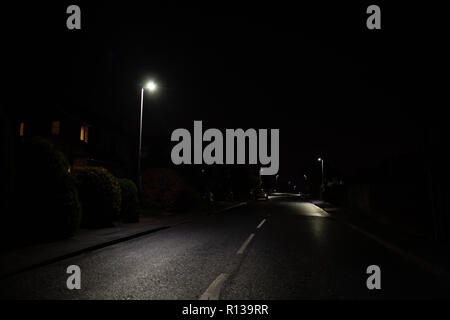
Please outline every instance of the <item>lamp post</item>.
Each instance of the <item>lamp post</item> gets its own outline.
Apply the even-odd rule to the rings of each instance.
[[[141,88],[141,92],[140,111],[140,119],[139,134],[139,138],[138,159],[138,187],[139,193],[141,196],[142,188],[142,184],[141,165],[141,156],[142,150],[141,152],[142,142],[142,132],[143,112],[144,90],[147,89],[151,92],[155,91],[157,87],[156,83],[152,81],[151,81],[146,84],[146,86]]]
[[[321,161],[321,180],[320,195],[321,200],[323,196],[322,192],[323,194],[323,191],[322,190],[324,186],[324,159],[319,157],[318,160],[320,163]]]

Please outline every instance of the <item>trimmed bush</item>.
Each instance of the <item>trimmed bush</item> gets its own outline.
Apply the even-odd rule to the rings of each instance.
[[[135,184],[132,180],[125,178],[118,179],[121,190],[121,220],[128,223],[135,222],[139,222],[139,211],[138,190]]]
[[[157,209],[161,210],[172,211],[175,209],[184,187],[183,181],[174,169],[161,168],[151,168],[144,171],[142,177],[142,203],[145,208]]]
[[[20,229],[30,238],[45,240],[66,237],[72,234],[78,228],[81,218],[80,204],[74,179],[69,172],[69,164],[63,153],[58,150],[47,140],[37,137],[24,142],[18,147],[16,167],[17,182],[15,192],[16,207],[18,211],[13,219],[13,224],[18,224]]]
[[[173,169],[167,168],[150,168],[143,171],[142,184],[142,204],[144,208],[162,210],[171,212],[189,209],[193,207],[201,201],[199,192],[189,184],[190,183],[186,180]]]
[[[76,180],[79,196],[82,206],[83,215],[82,226],[88,228],[96,228],[112,226],[114,221],[119,217],[121,205],[121,192],[118,180],[109,171],[104,168],[98,167],[88,167],[80,167],[73,170],[73,174]]]

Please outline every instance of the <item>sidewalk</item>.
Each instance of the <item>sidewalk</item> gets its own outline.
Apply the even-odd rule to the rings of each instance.
[[[22,247],[0,252],[0,279],[27,270],[75,256],[85,252],[98,249],[121,242],[191,221],[196,218],[203,216],[216,214],[246,204],[246,202],[218,202],[212,204],[203,206],[195,211],[170,215],[160,215],[150,216],[146,215],[141,218],[139,223],[122,224],[115,227],[90,230],[88,229],[80,229],[73,237],[59,241],[44,243]]]
[[[345,209],[337,207],[327,202],[319,200],[312,200],[310,202],[321,208],[330,214],[331,218],[342,222],[355,231],[363,234],[390,250],[402,256],[406,259],[432,273],[445,278],[450,281],[450,244],[446,243],[438,242],[426,237],[404,231],[400,231],[393,225],[389,225],[381,222],[371,217],[352,213]]]

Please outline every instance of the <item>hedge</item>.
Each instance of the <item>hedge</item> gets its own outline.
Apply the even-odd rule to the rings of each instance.
[[[125,178],[118,179],[121,190],[121,220],[124,222],[139,222],[139,209],[138,190],[135,184],[132,180]]]
[[[112,226],[114,221],[119,217],[121,205],[121,191],[118,179],[113,176],[107,169],[99,167],[80,167],[73,170],[77,185],[83,213],[82,226],[88,228],[96,228]]]
[[[150,168],[143,171],[142,188],[142,204],[145,208],[169,211],[183,211],[193,207],[200,201],[200,196],[197,190],[175,170],[170,168]]]
[[[145,208],[155,209],[168,211],[172,211],[176,208],[184,187],[184,182],[174,169],[163,168],[149,168],[144,171],[142,177],[142,203]]]
[[[17,212],[16,216],[11,218],[13,225],[17,224],[25,237],[39,239],[51,239],[71,236],[80,224],[81,216],[80,205],[74,178],[69,172],[69,164],[63,153],[56,149],[54,145],[42,138],[37,137],[26,141],[19,145],[17,152],[16,172],[17,182],[15,190],[15,197]]]

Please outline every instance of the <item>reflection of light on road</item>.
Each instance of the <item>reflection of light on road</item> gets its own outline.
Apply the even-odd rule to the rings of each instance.
[[[293,207],[295,207],[296,210],[295,210],[297,214],[305,216],[318,217],[325,217],[329,216],[328,213],[317,206],[311,203],[307,203],[303,202],[300,203],[296,202],[287,202],[284,204]]]
[[[310,228],[311,232],[314,237],[318,242],[322,242],[325,238],[326,235],[325,230],[325,224],[326,220],[322,219],[312,219],[308,222],[310,223]]]
[[[285,198],[290,197],[288,198],[296,197],[300,197],[300,195],[295,193],[282,193],[279,192],[275,193],[271,193],[273,194],[269,195],[269,199],[274,199]]]

